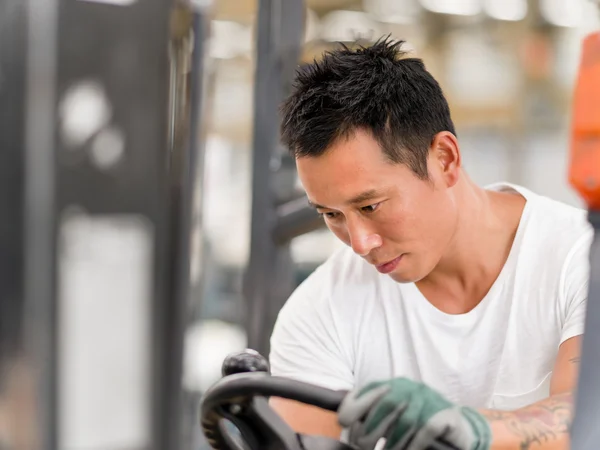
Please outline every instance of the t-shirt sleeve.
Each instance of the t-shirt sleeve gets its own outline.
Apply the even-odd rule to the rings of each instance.
[[[286,377],[335,390],[350,390],[354,383],[351,362],[337,323],[331,303],[324,295],[309,288],[312,280],[309,279],[295,291],[279,313],[270,342],[271,348],[269,357],[272,375]]]
[[[589,250],[593,235],[590,231],[580,238],[576,243],[565,262],[563,274],[563,323],[560,344],[573,337],[583,334],[584,330],[588,292],[590,267],[589,260]]]

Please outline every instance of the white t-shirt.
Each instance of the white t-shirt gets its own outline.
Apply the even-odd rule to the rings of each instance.
[[[401,284],[380,273],[348,248],[338,251],[306,279],[296,290],[280,311],[271,340],[270,364],[273,375],[283,376],[334,389],[349,389],[362,386],[371,381],[400,377],[421,381],[440,392],[453,402],[478,408],[515,409],[548,397],[550,380],[559,345],[566,340],[583,333],[589,271],[588,253],[593,233],[584,211],[536,194],[520,186],[502,183],[487,188],[518,191],[527,200],[509,257],[498,278],[480,304],[466,314],[453,315],[442,312],[428,302],[413,283]]]

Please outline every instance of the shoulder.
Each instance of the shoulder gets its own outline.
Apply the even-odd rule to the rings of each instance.
[[[587,251],[593,237],[593,230],[587,218],[587,211],[583,209],[540,195],[532,194],[530,199],[531,203],[530,232],[535,233],[544,253],[555,258],[560,257],[563,263],[567,264],[569,259],[573,257],[582,250]]]
[[[532,235],[537,232],[538,259],[537,267],[539,271],[546,275],[547,285],[556,287],[556,311],[561,327],[560,344],[568,339],[583,333],[590,272],[589,252],[593,239],[593,229],[588,220],[587,211],[546,197],[538,196],[531,229]]]
[[[567,305],[576,298],[582,297],[582,292],[586,289],[589,269],[589,251],[593,238],[593,229],[588,220],[586,210],[556,200],[524,189],[528,204],[524,213],[526,224],[523,237],[522,260],[529,263],[540,283],[557,287],[557,297],[562,305]]]
[[[522,219],[524,226],[522,232],[528,237],[525,241],[530,246],[534,246],[538,256],[546,255],[552,260],[559,260],[563,261],[579,248],[590,244],[593,236],[593,230],[587,219],[587,211],[583,209],[537,193],[518,185],[507,183],[499,183],[487,187],[489,189],[519,192],[527,201]]]

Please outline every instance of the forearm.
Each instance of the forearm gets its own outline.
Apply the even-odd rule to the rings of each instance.
[[[546,399],[526,407],[513,411],[482,410],[482,414],[487,418],[491,427],[493,438],[491,450],[568,450],[569,438],[568,431],[571,422],[573,399],[571,392],[552,396]]]

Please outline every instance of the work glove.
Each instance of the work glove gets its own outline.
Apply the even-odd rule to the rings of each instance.
[[[384,450],[489,450],[491,443],[491,431],[487,420],[478,412],[472,408],[455,405],[434,390],[422,384],[403,378],[396,378],[388,381],[371,383],[363,388],[352,391],[348,394],[338,409],[338,419],[341,426],[350,429],[349,441],[363,450],[372,450],[382,438],[386,440]]]

